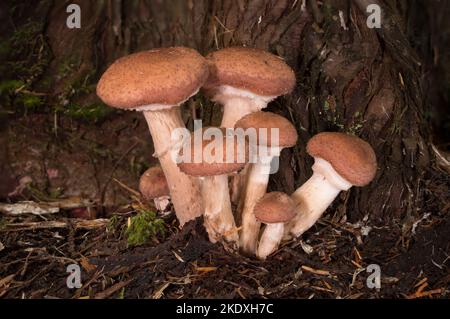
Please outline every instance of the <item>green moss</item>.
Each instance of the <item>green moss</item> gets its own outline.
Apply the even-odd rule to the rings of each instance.
[[[61,62],[58,67],[58,73],[59,77],[63,78],[69,75],[75,71],[78,68],[79,64],[79,59],[75,57],[72,56]]]
[[[50,50],[42,34],[43,24],[39,22],[30,21],[18,27],[10,37],[4,42],[2,51],[6,56],[5,70],[11,77],[19,75],[24,78],[31,79],[29,78],[35,79],[43,73],[50,60]]]
[[[23,81],[19,80],[6,80],[1,82],[0,83],[0,95],[7,95],[12,94],[18,89],[26,85],[25,84]]]
[[[6,108],[16,112],[21,109],[25,109],[27,111],[40,109],[45,103],[45,99],[39,95],[28,93],[32,91],[34,83],[38,82],[48,66],[51,57],[51,53],[43,34],[43,23],[33,21],[29,21],[21,25],[18,25],[15,30],[9,37],[0,39],[0,58],[4,62],[0,64],[0,74],[5,80],[0,83],[0,103]]]
[[[103,120],[113,112],[111,108],[102,103],[98,102],[99,103],[95,103],[88,105],[84,106],[73,103],[70,103],[66,106],[64,108],[60,108],[66,116],[72,117],[72,118],[81,120],[85,120],[93,122],[98,122]]]
[[[120,292],[119,291],[118,299],[125,299],[125,288],[126,287],[122,288]]]
[[[359,131],[363,128],[364,124],[364,120],[362,116],[361,112],[358,111],[353,114],[353,122],[345,131],[350,134],[357,135],[358,135]]]
[[[7,220],[3,218],[0,218],[0,230],[2,230],[6,228],[8,224]]]
[[[107,231],[110,233],[114,234],[120,222],[120,217],[119,219],[118,215],[113,215],[109,220],[107,226]]]
[[[164,220],[157,218],[156,212],[150,211],[141,211],[139,214],[131,218],[131,223],[125,233],[129,245],[132,246],[143,245],[151,239],[159,234],[164,235],[166,230]]]
[[[19,99],[18,97],[19,103],[23,104],[28,110],[35,111],[39,109],[39,107],[43,106],[44,105],[44,101],[41,97],[29,94],[20,94]]]

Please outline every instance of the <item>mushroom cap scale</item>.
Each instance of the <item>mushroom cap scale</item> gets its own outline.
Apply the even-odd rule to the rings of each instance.
[[[218,128],[223,134],[223,150],[222,152],[223,158],[219,158],[219,152],[216,157],[216,148],[211,145],[210,144],[216,141],[214,134],[210,140],[204,139],[202,133],[202,139],[199,144],[194,137],[195,132],[191,134],[191,138],[181,149],[179,154],[182,159],[184,156],[184,149],[190,149],[190,158],[179,163],[178,166],[182,172],[190,176],[203,177],[227,174],[238,171],[244,167],[248,161],[249,157],[249,149],[247,141],[244,138],[243,143],[238,143],[237,135],[228,135],[225,128]],[[200,152],[201,155],[200,162],[195,163],[195,156],[196,152]],[[229,162],[227,156],[227,152],[230,152],[233,151],[233,157]],[[209,151],[204,151],[208,146],[211,147]],[[208,128],[205,128],[201,130],[203,132]],[[212,158],[208,158],[210,154]]]
[[[164,196],[169,196],[170,194],[169,188],[167,183],[166,178],[162,169],[161,166],[157,165],[147,169],[141,177],[139,183],[139,189],[144,198],[149,199],[153,199]]]
[[[286,194],[281,192],[272,192],[264,195],[257,203],[254,208],[254,212],[256,219],[262,222],[267,224],[274,223],[283,223],[288,221],[294,218],[296,214],[295,210],[296,206],[294,201]]]
[[[257,139],[257,145],[264,145],[270,147],[291,147],[296,144],[298,137],[297,131],[291,122],[282,116],[269,112],[264,112],[260,111],[258,112],[250,113],[239,120],[235,125],[235,129],[240,128],[245,130],[253,128],[256,129]],[[278,145],[272,145],[272,129],[278,129]],[[262,134],[261,129],[266,129],[266,134]]]
[[[210,53],[206,58],[210,67],[210,75],[208,80],[204,86],[205,91],[210,95],[214,95],[215,89],[223,85],[227,85],[235,88],[247,90],[255,94],[262,96],[279,96],[289,93],[293,90],[296,81],[294,72],[284,61],[282,58],[263,50],[253,48],[239,47],[232,47]]]
[[[363,186],[368,184],[375,176],[377,169],[376,155],[372,147],[366,142],[358,137],[347,134],[335,132],[322,132],[312,137],[307,144],[307,151],[311,156],[321,158],[325,160],[331,164],[336,172],[355,186]]]
[[[103,74],[97,86],[97,95],[107,104],[113,107],[125,109],[138,109],[145,106],[145,110],[152,110],[151,105],[155,104],[158,109],[162,109],[164,105],[171,106],[180,104],[196,93],[206,80],[209,72],[206,60],[195,50],[183,47],[168,47],[135,53],[116,60]]]

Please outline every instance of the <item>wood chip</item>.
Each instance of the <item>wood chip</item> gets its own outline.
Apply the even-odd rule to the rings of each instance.
[[[77,197],[71,197],[73,198],[62,199],[50,202],[42,202],[24,201],[12,204],[0,203],[0,212],[12,216],[16,216],[26,214],[43,215],[54,214],[59,213],[61,209],[73,209],[87,207],[92,206],[92,202],[88,200]]]
[[[4,288],[5,287],[11,283],[15,276],[15,274],[14,274],[7,276],[1,279],[0,280],[0,288]]]
[[[75,219],[71,219],[66,221],[50,221],[36,222],[16,223],[5,225],[7,226],[1,229],[0,228],[0,232],[22,231],[29,230],[41,229],[62,228],[67,228],[72,225],[76,229],[80,229],[89,230],[98,228],[104,226],[108,223],[108,219],[82,220]]]
[[[312,246],[302,241],[300,241],[300,244],[302,249],[306,254],[310,255],[314,250]]]
[[[215,267],[196,267],[195,270],[199,272],[212,272],[217,270],[219,268]]]
[[[179,254],[178,254],[174,251],[172,251],[175,256],[180,262],[184,263],[185,262]]]
[[[130,280],[122,282],[120,282],[101,292],[96,294],[94,298],[95,299],[105,299],[109,297],[121,289],[126,286],[132,281],[135,279],[130,279]]]
[[[331,275],[329,271],[325,270],[320,270],[314,269],[310,267],[302,265],[304,266],[301,267],[303,271],[309,272],[318,275],[325,276],[329,276]]]
[[[324,287],[315,286],[311,286],[311,288],[316,290],[325,292],[334,293],[334,291],[330,289],[322,288]]]
[[[415,286],[415,288],[420,286],[424,284],[428,279],[426,276],[425,278],[424,278],[421,280],[416,284],[415,284],[414,288]]]
[[[153,294],[152,299],[160,299],[162,296],[164,291],[170,284],[170,282],[168,282],[164,284]]]
[[[435,294],[439,294],[443,293],[444,289],[440,288],[440,289],[431,290],[423,292],[419,292],[417,291],[413,294],[406,297],[409,299],[415,299],[420,298],[427,297],[431,296]]]
[[[82,256],[80,262],[80,263],[84,270],[86,270],[88,272],[94,271],[97,267],[98,266],[89,263],[89,259],[84,256]]]

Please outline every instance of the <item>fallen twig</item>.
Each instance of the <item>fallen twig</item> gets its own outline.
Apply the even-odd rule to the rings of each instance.
[[[123,282],[120,282],[101,292],[96,294],[94,297],[94,299],[105,299],[109,297],[119,290],[126,286],[135,279],[131,279]]]
[[[83,199],[78,197],[63,199],[51,202],[43,202],[39,203],[31,201],[25,201],[12,204],[0,203],[0,212],[1,212],[7,215],[14,216],[26,214],[42,215],[49,214],[54,214],[59,213],[61,209],[72,209],[92,206],[92,202],[87,199]]]
[[[440,289],[436,289],[427,291],[417,291],[411,295],[407,296],[407,299],[415,299],[420,298],[427,297],[431,296],[435,294],[440,294],[444,291],[442,288],[438,288]]]
[[[309,272],[318,275],[325,276],[329,276],[331,275],[329,271],[325,270],[320,270],[314,269],[310,267],[306,266],[303,265],[302,267],[301,265],[301,269],[307,272]]]
[[[98,228],[104,226],[108,223],[109,219],[82,220],[77,219],[73,219],[65,221],[50,221],[34,222],[16,223],[8,224],[0,230],[0,232],[4,232],[19,231],[40,229],[59,228],[67,228],[71,226],[77,229],[83,229],[88,230]]]

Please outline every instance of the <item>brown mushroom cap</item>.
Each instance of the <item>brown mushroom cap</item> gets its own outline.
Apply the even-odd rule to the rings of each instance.
[[[209,54],[206,58],[210,66],[210,76],[204,87],[205,89],[213,94],[216,87],[223,85],[227,85],[235,88],[247,90],[255,94],[262,96],[278,96],[286,94],[292,91],[296,83],[295,75],[292,69],[286,64],[282,58],[265,51],[253,48],[237,47],[231,47],[214,52]]]
[[[139,189],[144,198],[149,199],[153,199],[164,196],[169,196],[170,194],[168,185],[163,171],[161,167],[157,165],[146,170],[140,179],[139,185]]]
[[[307,151],[311,156],[321,158],[329,162],[338,173],[352,184],[356,186],[363,186],[368,184],[375,177],[377,166],[376,156],[372,147],[365,141],[357,137],[343,133],[333,132],[324,132],[316,135],[310,139],[307,145]]]
[[[195,132],[191,134],[191,138],[187,145],[191,150],[191,158],[187,163],[187,161],[179,163],[178,166],[183,173],[192,176],[203,177],[227,174],[238,171],[244,167],[248,160],[249,155],[248,152],[248,144],[245,140],[243,144],[244,149],[239,150],[239,144],[235,135],[226,135],[226,128],[219,128],[223,134],[223,157],[222,162],[218,161],[212,161],[216,153],[215,148],[211,145],[211,152],[207,151],[204,154],[203,150],[217,139],[213,136],[210,141],[202,138],[201,142],[196,144],[194,137]],[[227,159],[226,155],[227,151],[227,143],[234,143],[232,144],[228,144],[228,149],[234,149],[234,159],[232,159],[231,163],[227,163]],[[194,163],[194,151],[204,155],[200,163]],[[239,163],[239,151],[244,151],[244,163]],[[209,160],[209,164],[206,157],[211,154],[213,158]],[[183,151],[184,147],[182,147],[180,151],[180,156],[184,156]],[[203,128],[203,132],[208,128]]]
[[[257,203],[254,208],[254,212],[256,219],[264,223],[283,223],[288,221],[294,218],[296,214],[295,210],[296,206],[294,201],[286,194],[281,192],[272,192],[264,195]]]
[[[235,124],[235,128],[241,128],[245,130],[252,128],[256,129],[257,136],[258,140],[257,141],[258,145],[265,145],[269,147],[291,147],[296,144],[298,137],[297,131],[290,121],[279,115],[269,112],[258,111],[247,115],[242,118]],[[272,145],[271,130],[273,128],[279,128],[279,140],[278,145]],[[266,129],[266,136],[259,131],[259,129]]]
[[[102,76],[97,86],[97,95],[107,104],[116,108],[129,109],[136,109],[140,107],[155,104],[171,106],[178,105],[196,93],[206,80],[209,72],[206,60],[195,50],[183,47],[170,47],[136,53],[120,58],[111,65]]]

